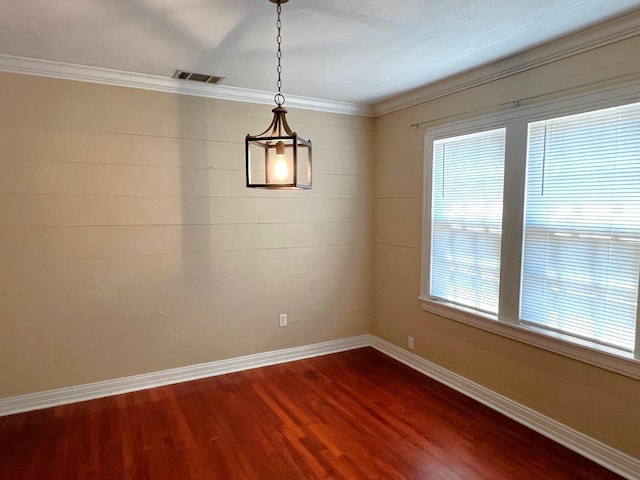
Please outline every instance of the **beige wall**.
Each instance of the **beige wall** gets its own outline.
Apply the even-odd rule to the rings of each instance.
[[[640,36],[603,48],[394,113],[376,118],[374,281],[374,334],[401,347],[406,347],[408,334],[415,337],[415,353],[633,456],[640,458],[640,381],[597,368],[422,311],[419,304],[422,179],[425,128],[410,128],[413,123],[466,113],[507,101],[542,94],[595,82],[614,83],[624,76],[640,73]],[[447,123],[452,120],[440,120],[430,125]]]
[[[244,188],[244,136],[262,131],[271,119],[271,107],[20,75],[0,74],[0,366],[0,398],[358,335],[370,332],[372,249],[372,119],[305,111],[290,111],[289,120],[296,130],[314,141],[314,188],[310,191],[271,192]],[[289,327],[278,328],[278,313],[289,314]]]

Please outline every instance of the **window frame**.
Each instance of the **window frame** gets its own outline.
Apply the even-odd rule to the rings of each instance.
[[[499,131],[502,142],[502,148],[504,151],[504,144],[506,141],[506,128],[498,128],[496,129],[482,129],[479,133],[486,134],[490,133],[494,135]],[[437,189],[443,188],[443,192],[449,185],[447,181],[447,177],[450,173],[444,174],[444,164],[449,164],[444,158],[440,168],[443,169],[441,174],[442,180],[442,184],[437,186]],[[434,254],[434,249],[436,242],[433,235],[431,235],[429,246],[430,260],[431,262],[436,256],[442,260],[443,255],[438,255]],[[431,194],[431,205],[430,212],[434,214],[434,203],[439,204],[438,197],[440,197],[439,193],[434,193],[435,190],[432,184],[430,188]],[[453,304],[460,306],[464,308],[465,305],[462,300],[458,301],[454,301],[449,298],[441,297],[437,295],[433,296],[444,302],[450,302]],[[441,282],[434,282],[434,271],[430,269],[429,273],[430,273],[427,283],[429,286],[429,291],[432,292],[434,283],[438,284]],[[435,157],[431,163],[432,171],[432,175],[430,175],[432,182],[437,175],[434,175],[434,167],[436,163]],[[500,170],[502,175],[504,176],[504,154],[502,157],[502,163]],[[490,315],[492,310],[479,308],[478,311],[482,312],[482,311],[486,312]],[[483,246],[490,242],[487,238],[483,238]],[[440,140],[436,139],[431,144],[431,149]],[[501,191],[504,184],[504,177],[499,185]],[[461,136],[457,136],[449,137],[449,139],[455,138],[458,142]],[[448,202],[445,198],[441,198],[441,202],[445,204]],[[502,212],[502,205],[504,202],[501,198],[501,214]],[[502,233],[500,232],[500,243],[501,245]],[[499,267],[500,259],[498,255],[498,269]],[[460,220],[455,223],[464,222],[464,220]],[[448,196],[444,195],[442,197],[450,198]],[[502,218],[498,221],[502,224]],[[485,134],[482,139],[486,140]],[[469,141],[469,139],[465,139],[464,141]],[[450,169],[446,169],[448,173]],[[443,151],[443,158],[444,156],[444,149]],[[451,188],[455,188],[452,185]],[[499,287],[499,281],[498,283],[498,289]],[[462,284],[458,285],[462,287]],[[432,157],[434,157],[432,152]]]
[[[629,354],[597,345],[553,334],[533,326],[519,323],[519,309],[523,244],[528,124],[532,122],[611,107],[640,102],[640,83],[633,83],[584,92],[554,100],[526,105],[515,104],[512,109],[426,129],[424,140],[423,199],[421,257],[421,282],[419,299],[423,310],[552,352],[640,380],[640,307],[636,315],[635,355]],[[503,196],[503,217],[500,270],[499,307],[498,315],[487,314],[439,300],[429,298],[430,286],[431,230],[432,194],[431,196],[433,144],[435,140],[487,130],[506,127],[504,191]]]

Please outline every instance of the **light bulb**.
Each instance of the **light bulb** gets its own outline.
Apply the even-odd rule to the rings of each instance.
[[[276,153],[274,167],[274,177],[279,181],[284,181],[288,176],[288,169],[284,151],[284,143],[280,141],[276,143]]]

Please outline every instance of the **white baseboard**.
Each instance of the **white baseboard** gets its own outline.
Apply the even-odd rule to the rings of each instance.
[[[100,398],[167,385],[271,365],[344,351],[370,345],[370,334],[309,345],[284,349],[173,369],[70,387],[0,399],[0,416],[41,409],[66,404]]]
[[[640,459],[632,457],[587,436],[489,389],[394,345],[378,337],[371,335],[371,346],[383,353],[430,377],[524,425],[616,473],[630,480],[640,479]]]
[[[375,336],[366,334],[360,336],[298,347],[284,349],[174,369],[25,395],[0,399],[0,416],[40,409],[136,391],[250,369],[369,346],[458,391],[561,444],[630,480],[640,479],[640,459],[629,456],[516,402]]]

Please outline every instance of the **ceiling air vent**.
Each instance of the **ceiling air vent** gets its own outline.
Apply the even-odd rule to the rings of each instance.
[[[211,75],[191,72],[187,72],[180,70],[176,70],[173,78],[186,80],[195,81],[203,83],[218,84],[222,82],[225,77]]]

